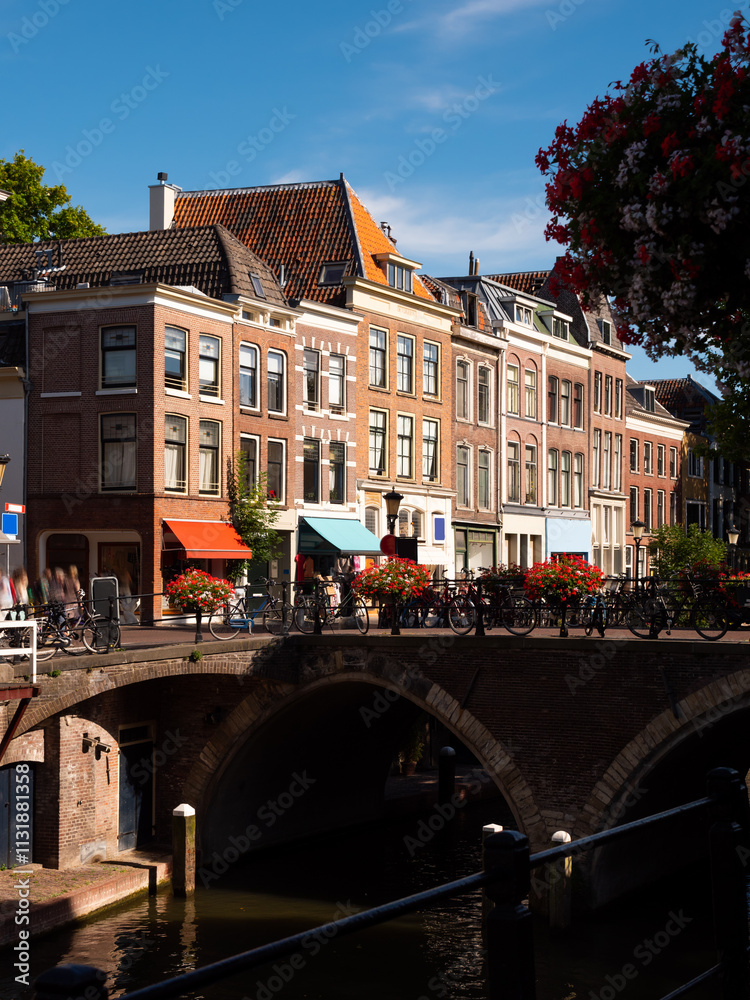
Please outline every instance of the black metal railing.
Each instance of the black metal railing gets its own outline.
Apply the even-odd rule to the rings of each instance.
[[[750,996],[748,969],[748,914],[745,859],[749,856],[750,828],[747,792],[739,773],[728,768],[717,768],[708,775],[708,796],[683,805],[530,856],[528,838],[514,830],[491,834],[484,842],[484,871],[299,933],[127,994],[120,1000],[168,1000],[295,953],[312,934],[322,939],[350,934],[384,923],[444,900],[483,888],[494,905],[484,920],[488,1000],[536,1000],[533,922],[528,906],[532,870],[617,841],[667,820],[708,809],[710,818],[709,841],[717,963],[661,999],[682,997],[700,983],[718,980],[717,996],[724,1000],[748,1000]],[[107,1000],[106,974],[90,966],[61,965],[43,974],[35,981],[36,1000]]]

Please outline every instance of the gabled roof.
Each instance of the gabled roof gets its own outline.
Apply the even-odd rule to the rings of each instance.
[[[51,270],[40,272],[53,290],[75,289],[78,284],[88,282],[92,288],[124,283],[141,284],[158,282],[179,287],[195,287],[208,296],[221,299],[225,294],[236,294],[259,299],[251,279],[252,274],[259,276],[266,302],[273,305],[286,305],[286,300],[273,273],[266,264],[221,226],[214,225],[180,230],[161,230],[15,245],[0,245],[0,284],[9,285],[34,278],[36,268],[51,265]],[[52,250],[51,259],[44,255],[39,261],[36,252],[40,250]]]
[[[541,289],[548,279],[551,272],[550,270],[539,271],[517,272],[511,273],[488,275],[484,275],[489,279],[518,291],[534,295]]]
[[[688,375],[685,379],[655,379],[648,383],[654,386],[656,399],[671,413],[678,418],[690,422],[692,431],[696,433],[704,433],[706,428],[705,410],[707,405],[720,401],[718,397]]]
[[[654,401],[654,410],[648,410],[642,404],[639,398],[639,390],[645,386],[654,386],[653,380],[637,380],[626,372],[625,379],[626,394],[625,399],[625,409],[626,415],[648,416],[652,414],[665,419],[677,419],[656,397]]]
[[[244,188],[179,192],[175,198],[174,227],[179,228],[201,224],[220,223],[267,262],[277,274],[284,268],[284,292],[293,300],[308,299],[343,305],[346,297],[343,284],[320,285],[322,266],[327,263],[345,263],[344,277],[357,276],[387,286],[386,274],[375,258],[374,254],[397,253],[395,241],[387,237],[341,174],[338,180],[283,184]],[[415,274],[413,282],[414,296],[430,300],[434,297]]]

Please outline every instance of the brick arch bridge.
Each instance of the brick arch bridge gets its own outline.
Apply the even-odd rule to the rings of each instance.
[[[546,847],[553,832],[565,828],[575,839],[608,825],[703,795],[706,770],[718,764],[750,769],[750,742],[745,736],[750,708],[750,668],[745,644],[665,641],[439,636],[363,637],[342,633],[332,636],[241,640],[233,644],[206,643],[198,663],[187,659],[192,646],[82,658],[83,666],[43,680],[43,695],[33,702],[3,762],[36,761],[36,861],[67,868],[93,857],[114,857],[122,846],[122,770],[128,770],[130,785],[153,804],[152,824],[159,839],[168,839],[172,808],[185,800],[197,808],[203,863],[212,872],[240,852],[380,816],[385,778],[402,736],[422,710],[435,717],[468,748],[502,794],[534,850]],[[602,850],[585,865],[591,902],[602,903],[633,885],[633,874]],[[642,880],[671,862],[693,856],[695,842],[668,830],[660,843],[635,844],[629,853],[640,863]],[[110,753],[85,747],[84,734],[110,747]]]

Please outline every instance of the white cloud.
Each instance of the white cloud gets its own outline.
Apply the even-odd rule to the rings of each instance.
[[[514,14],[518,12],[528,12],[530,7],[549,6],[549,0],[464,0],[466,1],[440,15],[433,11],[428,17],[411,21],[397,26],[393,30],[397,32],[416,30],[424,31],[432,29],[442,35],[454,40],[458,37],[469,33],[489,20]]]

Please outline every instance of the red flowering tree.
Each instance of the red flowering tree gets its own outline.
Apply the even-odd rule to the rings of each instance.
[[[351,586],[355,593],[371,600],[377,599],[381,601],[390,598],[405,601],[421,594],[431,583],[430,573],[425,567],[410,560],[396,557],[379,566],[374,566],[360,572],[353,580]]]
[[[545,234],[568,247],[556,270],[561,280],[580,294],[584,306],[593,307],[604,297],[612,297],[619,336],[627,343],[641,343],[652,356],[688,354],[702,370],[750,376],[750,253],[747,243],[750,212],[747,184],[750,174],[750,30],[737,11],[723,39],[721,51],[710,60],[701,56],[692,42],[668,56],[653,45],[654,57],[635,68],[628,81],[615,83],[613,92],[593,101],[577,125],[560,124],[552,144],[537,154],[537,166],[550,178],[546,188],[547,205],[554,214]]]
[[[576,555],[563,555],[557,559],[536,563],[527,571],[524,585],[528,597],[533,600],[544,597],[553,601],[568,601],[577,596],[595,593],[604,583],[604,573],[599,568]]]

